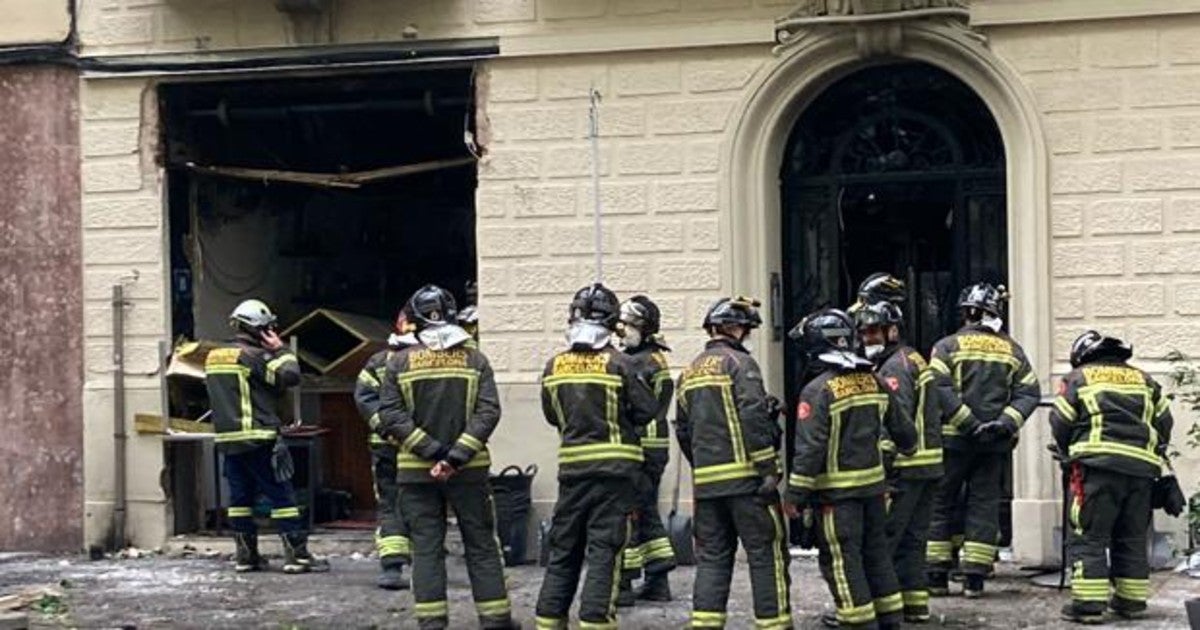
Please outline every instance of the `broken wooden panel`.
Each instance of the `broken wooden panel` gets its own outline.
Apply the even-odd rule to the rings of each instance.
[[[391,324],[385,321],[365,316],[328,309],[317,309],[290,326],[282,332],[283,337],[296,336],[299,342],[298,358],[321,374],[354,378],[372,354],[386,347],[387,339],[393,330]]]

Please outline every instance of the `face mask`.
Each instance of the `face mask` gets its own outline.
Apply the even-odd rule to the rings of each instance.
[[[864,346],[864,354],[867,359],[873,359],[880,355],[884,351],[886,346],[883,344],[872,344]]]
[[[625,348],[639,348],[642,344],[642,337],[640,332],[635,328],[629,326],[625,326],[621,340],[621,345]]]
[[[999,333],[1003,325],[1003,320],[1000,318],[986,313],[981,320],[980,324],[996,333]]]

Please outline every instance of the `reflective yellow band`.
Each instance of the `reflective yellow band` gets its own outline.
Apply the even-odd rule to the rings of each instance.
[[[883,482],[885,478],[884,468],[882,464],[872,468],[860,470],[842,471],[818,474],[815,481],[815,489],[818,490],[851,488],[865,486],[877,483]]]
[[[435,462],[423,459],[409,452],[402,451],[397,454],[397,466],[401,469],[428,469],[432,467]],[[491,466],[490,454],[488,450],[484,449],[476,453],[461,469],[487,468]]]
[[[567,628],[567,623],[565,619],[553,618],[538,616],[536,619],[536,626],[537,630],[563,630]]]
[[[691,614],[691,628],[723,628],[727,620],[727,616],[726,612],[698,611],[694,610]]]
[[[927,542],[926,553],[926,560],[931,563],[939,563],[950,562],[952,558],[952,545],[950,541],[933,541],[931,540]]]
[[[1024,385],[1031,385],[1036,383],[1037,379],[1036,375],[1031,370],[1024,375],[1019,382]]]
[[[1073,572],[1071,585],[1072,599],[1079,601],[1085,601],[1103,602],[1107,601],[1109,594],[1109,580],[1104,578],[1082,578],[1082,563],[1077,562]]]
[[[1022,427],[1025,421],[1025,417],[1016,409],[1010,406],[1006,406],[1002,411],[1003,414],[1014,420],[1018,427]]]
[[[402,448],[406,451],[412,452],[421,441],[429,437],[427,433],[419,427],[414,429],[402,443]]]
[[[358,381],[367,387],[373,390],[377,390],[380,388],[381,384],[374,374],[372,374],[370,370],[363,369],[358,376]]]
[[[971,416],[971,410],[963,403],[955,412],[951,417],[948,424],[957,428],[960,425]]]
[[[873,602],[859,606],[849,607],[838,607],[836,610],[836,618],[840,623],[851,624],[861,624],[868,623],[876,619],[875,608]]]
[[[757,472],[749,462],[735,462],[733,463],[700,467],[693,470],[693,485],[702,485],[732,480],[754,477],[758,476]]]
[[[251,507],[230,507],[226,509],[228,518],[248,518],[253,516],[253,511]]]
[[[902,610],[904,606],[904,602],[901,593],[895,593],[881,598],[874,599],[873,604],[875,611],[877,615],[882,615]]]
[[[853,408],[868,406],[886,406],[889,402],[889,395],[885,393],[877,394],[861,394],[853,395],[838,401],[829,406],[829,414],[837,414]]]
[[[730,376],[726,375],[713,375],[709,376],[694,377],[684,380],[676,394],[679,395],[692,390],[700,388],[718,386],[716,387],[728,386],[732,384],[732,380]]]
[[[1136,459],[1157,466],[1161,466],[1161,460],[1157,453],[1148,450],[1110,441],[1102,441],[1098,442],[1079,442],[1071,445],[1069,449],[1069,455],[1073,457],[1081,455],[1108,455],[1121,456]]]
[[[1078,414],[1070,403],[1064,397],[1060,396],[1055,398],[1053,404],[1055,409],[1063,419],[1069,422],[1075,422],[1078,418]]]
[[[279,520],[285,519],[300,518],[300,511],[298,507],[288,507],[284,508],[272,509],[269,518]]]
[[[594,461],[609,460],[625,460],[639,462],[643,461],[642,449],[640,445],[599,443],[575,446],[560,446],[558,453],[559,464],[575,464]]]
[[[951,372],[947,364],[938,357],[933,357],[929,363],[929,368],[934,371],[946,375],[950,375]]]
[[[670,445],[669,438],[661,438],[643,437],[640,441],[642,448],[645,449],[655,450],[668,449]]]
[[[914,590],[912,591],[903,591],[901,594],[904,607],[917,607],[928,606],[930,598],[928,590]]]
[[[582,630],[618,630],[619,626],[615,621],[595,622],[580,620],[579,627]]]
[[[276,439],[277,435],[276,431],[263,429],[246,430],[218,433],[213,440],[217,443],[239,442],[246,441],[272,441]]]
[[[543,386],[548,387],[555,387],[566,384],[586,384],[599,385],[611,387],[621,387],[623,384],[621,376],[613,374],[565,374],[563,375],[552,375],[544,377],[542,381]]]
[[[1164,396],[1159,395],[1161,396],[1155,406],[1155,415],[1160,416],[1169,411],[1170,407],[1170,399]]]
[[[1149,579],[1142,579],[1122,578],[1118,577],[1114,578],[1115,586],[1115,595],[1124,599],[1137,602],[1143,602],[1147,600],[1149,595]]]
[[[511,601],[507,598],[483,601],[475,601],[476,612],[481,616],[506,616],[511,614]]]
[[[385,557],[397,555],[408,555],[411,551],[411,542],[409,538],[403,536],[395,535],[396,536],[376,537],[376,548],[380,557]]]
[[[483,442],[471,435],[466,433],[463,433],[458,437],[457,442],[474,451],[481,451],[485,446]]]
[[[794,473],[789,474],[788,482],[789,486],[809,490],[815,489],[816,485],[816,479],[812,477]]]
[[[957,365],[963,362],[970,361],[989,363],[998,363],[1007,365],[1014,370],[1019,369],[1021,364],[1020,360],[1010,354],[995,353],[979,351],[959,351],[951,354],[951,361]]]
[[[435,618],[448,616],[448,604],[445,600],[432,602],[418,602],[414,605],[415,613],[418,618]]]
[[[776,459],[777,455],[774,447],[769,447],[750,453],[750,457],[751,461],[755,462],[770,461]]]
[[[997,547],[993,545],[971,541],[965,541],[962,548],[961,559],[965,562],[976,564],[991,565],[995,558]]]
[[[944,454],[942,448],[934,449],[920,450],[916,452],[911,456],[898,455],[893,465],[898,468],[907,468],[927,466],[942,464],[944,460]]]
[[[297,361],[294,355],[288,353],[282,355],[267,363],[265,376],[268,384],[275,384],[276,376],[278,369],[288,363],[294,363]]]
[[[793,627],[791,615],[790,612],[771,618],[755,618],[755,628],[758,630],[775,630],[787,628],[789,629]]]

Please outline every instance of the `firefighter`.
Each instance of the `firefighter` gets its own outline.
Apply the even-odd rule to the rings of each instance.
[[[859,307],[854,315],[865,357],[874,363],[876,372],[891,389],[897,412],[914,423],[917,445],[912,456],[897,455],[892,463],[889,478],[890,505],[888,510],[887,533],[889,548],[898,579],[904,604],[904,620],[918,624],[929,620],[928,593],[926,586],[925,549],[936,482],[942,475],[942,453],[939,409],[931,394],[932,375],[920,353],[905,344],[901,334],[902,312],[899,306],[886,300]]]
[[[676,565],[675,555],[658,510],[658,497],[660,481],[669,460],[669,430],[666,417],[670,403],[674,396],[674,388],[665,354],[669,350],[660,334],[661,316],[658,306],[645,295],[636,295],[621,304],[617,329],[624,351],[633,361],[637,372],[644,375],[653,388],[659,407],[654,419],[640,433],[644,460],[642,469],[643,475],[638,488],[639,499],[633,538],[624,555],[624,575],[618,596],[618,606],[633,606],[636,599],[664,602],[672,600],[668,576]],[[635,594],[629,581],[643,571],[646,579]]]
[[[561,440],[558,452],[558,495],[548,536],[549,559],[536,607],[538,629],[567,629],[569,612],[585,561],[589,568],[582,589],[578,613],[581,628],[617,628],[616,605],[622,555],[631,537],[631,517],[637,505],[636,479],[641,473],[644,459],[638,429],[653,420],[659,408],[650,385],[638,371],[636,361],[610,344],[619,317],[619,303],[614,293],[598,282],[578,290],[569,306],[568,349],[548,360],[541,382],[542,409],[547,422],[557,429]]]
[[[1146,610],[1149,582],[1146,535],[1150,524],[1152,487],[1159,474],[1173,424],[1168,399],[1152,376],[1126,363],[1132,355],[1132,346],[1118,339],[1089,330],[1076,339],[1069,354],[1073,370],[1062,379],[1049,417],[1057,451],[1066,455],[1070,481],[1070,553],[1073,569],[1071,585],[1072,601],[1063,608],[1063,619],[1085,623],[1103,623],[1106,606],[1120,617],[1131,618]]]
[[[400,590],[407,587],[402,568],[411,561],[411,544],[407,526],[399,512],[398,505],[397,464],[398,450],[394,445],[387,442],[380,433],[379,398],[381,381],[385,377],[387,360],[399,350],[417,343],[403,309],[396,320],[396,332],[389,337],[388,348],[371,356],[358,376],[354,396],[357,408],[368,425],[378,524],[375,537],[376,548],[380,558],[382,572],[377,581],[378,586],[386,590]]]
[[[279,433],[281,422],[275,410],[278,399],[286,390],[299,384],[301,373],[296,357],[285,346],[276,331],[276,318],[267,305],[251,298],[239,304],[230,315],[230,325],[237,331],[232,342],[209,352],[205,364],[206,386],[212,410],[216,446],[224,456],[224,467],[230,493],[228,515],[236,540],[235,571],[242,572],[266,570],[268,564],[259,553],[253,507],[260,494],[270,502],[272,520],[280,532],[284,551],[283,572],[292,574],[329,570],[328,562],[314,556],[307,549],[308,534],[304,525],[291,482],[292,464],[287,448]]]
[[[1004,471],[1019,430],[1036,408],[1040,394],[1039,383],[1022,348],[1002,331],[1002,303],[1008,299],[1004,288],[981,283],[963,289],[958,304],[965,324],[959,331],[935,343],[929,363],[942,412],[942,429],[945,451],[944,474],[936,493],[927,552],[930,594],[948,594],[948,573],[952,562],[951,529],[957,502],[963,501],[965,510],[964,538],[959,559],[966,597],[982,597],[985,577],[991,572],[1000,538],[999,511]]]
[[[479,323],[477,306],[473,305],[469,305],[462,309],[457,316],[458,325],[466,331],[472,338],[471,343],[478,344],[478,327]]]
[[[705,348],[680,376],[677,389],[676,435],[682,452],[692,466],[695,503],[694,528],[697,562],[691,623],[693,628],[723,628],[727,621],[726,607],[739,539],[746,552],[749,565],[756,628],[791,628],[789,557],[778,489],[781,475],[778,452],[781,432],[776,420],[780,403],[765,391],[762,372],[744,344],[753,330],[760,326],[759,301],[743,297],[721,298],[708,309],[702,324],[710,338]]]
[[[397,461],[400,511],[409,526],[412,543],[412,582],[418,626],[423,629],[449,627],[445,557],[447,506],[454,510],[462,538],[479,624],[485,629],[514,627],[495,527],[494,499],[488,482],[490,459],[487,443],[502,415],[493,373],[487,357],[469,345],[470,335],[455,323],[457,310],[453,295],[438,286],[427,285],[415,291],[406,308],[416,328],[419,344],[398,351],[389,359],[380,392],[381,434],[400,445]]]
[[[886,541],[885,475],[880,444],[884,428],[900,453],[913,455],[917,441],[914,427],[892,398],[898,388],[872,373],[872,364],[856,354],[855,325],[848,314],[831,308],[809,315],[788,334],[801,342],[810,361],[822,372],[805,386],[799,398],[795,436],[795,452],[787,487],[787,514],[794,519],[810,508],[819,522],[818,532],[819,566],[836,602],[834,619],[823,619],[831,626],[899,628],[904,604]]]

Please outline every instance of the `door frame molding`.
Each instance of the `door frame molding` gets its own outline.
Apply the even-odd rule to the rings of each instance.
[[[1044,391],[1048,391],[1052,352],[1050,269],[1049,158],[1040,119],[1033,97],[1014,70],[987,47],[986,39],[960,21],[911,19],[849,26],[816,25],[793,34],[751,81],[737,110],[741,112],[723,149],[722,184],[723,285],[734,293],[768,296],[771,272],[782,272],[780,169],[790,134],[803,109],[831,83],[863,67],[899,59],[929,63],[953,74],[977,92],[995,119],[1005,146],[1009,279],[1013,294],[1010,329],[1029,354]],[[1019,447],[1014,472],[1014,523],[1057,522],[1058,473],[1041,447],[1050,437],[1044,422],[1031,422]],[[1019,527],[1014,534],[1014,550],[1021,560],[1043,561],[1058,555],[1051,539],[1052,527]],[[784,342],[776,342],[766,332],[753,338],[752,345],[761,360],[767,385],[775,391],[783,391]],[[784,322],[785,330],[795,322]]]

